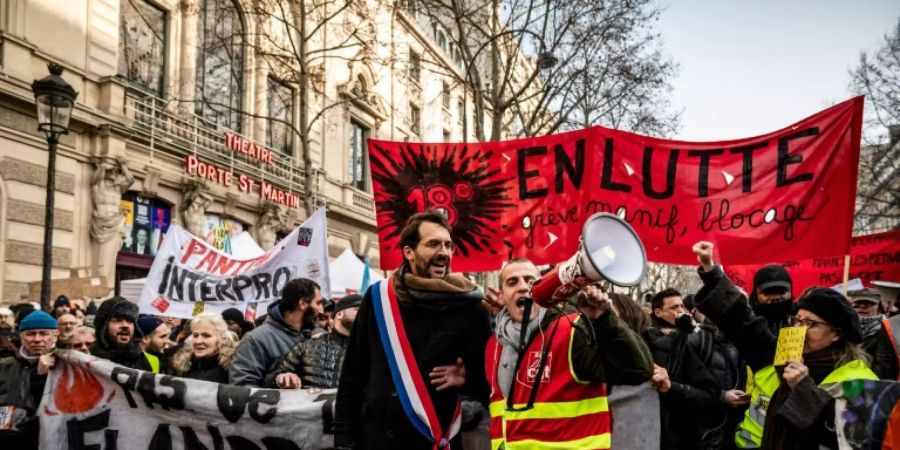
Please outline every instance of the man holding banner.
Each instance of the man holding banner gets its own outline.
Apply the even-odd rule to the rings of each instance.
[[[443,213],[428,211],[412,216],[399,235],[404,262],[391,277],[374,285],[366,292],[358,312],[341,370],[335,413],[335,447],[345,449],[457,449],[461,447],[461,409],[459,395],[463,392],[481,401],[487,401],[488,387],[485,380],[483,351],[490,334],[488,316],[481,306],[483,295],[464,275],[449,273],[453,249],[449,224]],[[457,389],[448,371],[434,369],[439,366],[456,364],[461,358],[469,375],[461,389]],[[425,373],[430,373],[431,383],[424,379]]]
[[[267,311],[268,315],[264,323],[247,334],[241,341],[235,352],[234,359],[229,369],[229,380],[231,384],[254,387],[263,387],[266,375],[274,370],[276,366],[295,344],[307,339],[301,332],[304,316],[313,303],[321,303],[322,299],[321,289],[316,282],[305,278],[298,278],[288,282],[282,291],[282,298],[269,306]]]

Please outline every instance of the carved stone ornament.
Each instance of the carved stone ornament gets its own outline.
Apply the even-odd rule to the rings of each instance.
[[[278,232],[286,229],[288,225],[288,219],[286,209],[279,205],[268,203],[263,206],[262,212],[255,227],[255,236],[257,243],[263,250],[267,251],[273,248],[276,244]]]
[[[141,194],[143,197],[154,198],[158,196],[158,188],[162,173],[160,169],[154,166],[146,165],[144,168],[145,172],[145,176],[142,183],[142,189]]]
[[[196,180],[192,180],[188,185],[184,192],[183,199],[180,210],[184,227],[188,232],[197,236],[202,236],[205,226],[206,212],[214,199],[208,188],[203,182]]]

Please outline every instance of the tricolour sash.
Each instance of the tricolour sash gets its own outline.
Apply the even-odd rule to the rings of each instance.
[[[459,431],[461,424],[461,408],[458,401],[449,430],[444,433],[422,376],[418,369],[401,317],[393,286],[393,276],[387,280],[381,280],[370,289],[373,302],[373,307],[380,337],[399,399],[408,419],[419,432],[434,443],[434,449],[450,449],[449,442]]]

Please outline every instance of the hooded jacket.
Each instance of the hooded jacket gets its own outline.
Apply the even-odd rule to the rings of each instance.
[[[234,385],[254,387],[263,387],[266,375],[274,370],[276,366],[295,344],[304,340],[304,335],[286,323],[280,309],[281,299],[268,306],[266,319],[263,324],[246,334],[242,339],[235,352],[234,357],[228,371],[229,382]]]
[[[138,306],[123,298],[117,296],[103,302],[99,308],[94,320],[94,326],[96,330],[96,340],[91,349],[91,355],[108,360],[126,367],[139,370],[152,371],[152,367],[143,352],[140,344],[141,338],[140,332],[135,323],[138,315]],[[108,334],[109,321],[114,317],[123,317],[135,324],[130,343],[126,346],[121,347],[111,340]]]

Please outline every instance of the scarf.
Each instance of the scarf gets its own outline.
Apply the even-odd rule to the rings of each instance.
[[[502,350],[498,365],[497,380],[504,397],[508,397],[515,374],[517,359],[518,361],[521,329],[521,322],[514,321],[505,308],[496,316],[496,332],[498,340],[502,345]],[[539,307],[539,313],[536,319],[530,321],[526,333],[526,343],[530,341],[542,323],[547,311],[545,308],[541,308],[535,304],[533,307]]]
[[[777,450],[803,447],[801,440],[803,439],[795,430],[782,419],[776,417],[778,411],[787,400],[791,390],[783,380],[783,367],[777,367],[776,370],[781,381],[781,385],[777,388],[770,401],[765,418],[762,448]],[[803,355],[803,362],[809,370],[809,377],[818,385],[836,368],[842,352],[843,342],[839,342],[828,347],[812,352]],[[810,411],[810,414],[817,414],[821,411]]]
[[[754,313],[766,319],[769,328],[777,337],[779,328],[789,326],[789,322],[788,318],[791,314],[793,309],[793,302],[789,300],[766,304],[760,303],[754,299],[751,303],[752,308]]]
[[[397,300],[401,302],[413,303],[426,308],[440,310],[474,302],[480,302],[484,297],[483,293],[466,277],[457,273],[451,273],[442,278],[427,278],[418,276],[408,271],[408,264],[403,264],[394,274],[394,289]]]
[[[859,317],[860,327],[862,336],[864,340],[869,338],[873,336],[880,331],[884,317],[883,315],[879,314],[878,315],[863,317]]]
[[[19,349],[19,356],[24,360],[28,361],[28,362],[33,364],[34,363],[38,360],[40,356],[31,356],[26,353],[24,344]]]

